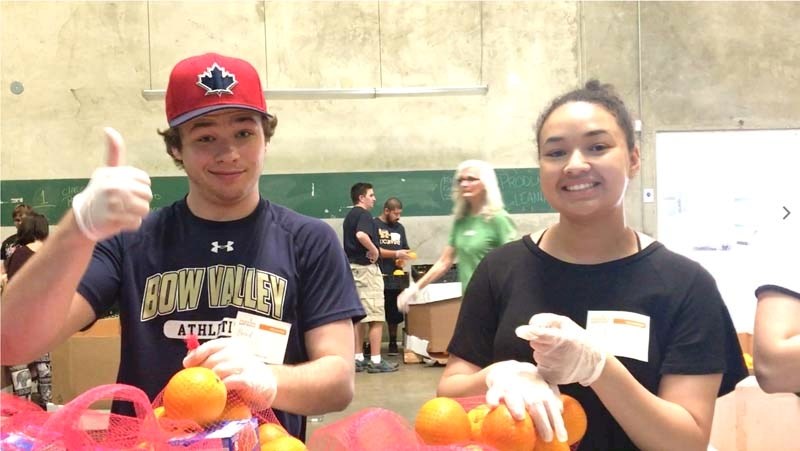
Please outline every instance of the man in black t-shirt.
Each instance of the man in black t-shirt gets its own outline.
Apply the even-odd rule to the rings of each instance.
[[[363,326],[356,324],[354,348],[356,372],[380,373],[397,371],[397,366],[382,359],[380,354],[382,335],[382,326],[385,319],[383,291],[384,287],[382,274],[376,263],[380,255],[378,247],[378,233],[369,210],[373,208],[375,203],[374,189],[371,184],[360,182],[353,185],[350,193],[353,207],[343,221],[343,243],[361,303],[367,315],[361,322],[368,324],[368,332],[371,354],[369,361],[365,359],[362,349]]]
[[[402,265],[398,266],[396,262],[410,259],[408,252],[409,248],[404,227],[399,221],[403,207],[402,203],[397,197],[391,197],[384,202],[383,213],[375,219],[379,240],[380,256],[379,265],[384,278],[384,299],[385,313],[389,339],[388,355],[398,355],[397,334],[398,326],[404,319],[403,314],[397,309],[397,298],[399,294],[408,284],[399,283],[397,278],[393,277],[394,271],[398,269],[402,270]]]

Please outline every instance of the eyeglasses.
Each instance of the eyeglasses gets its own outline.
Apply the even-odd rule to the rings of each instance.
[[[460,184],[464,182],[473,183],[480,180],[481,179],[473,176],[463,176],[465,177],[460,177],[455,180]]]

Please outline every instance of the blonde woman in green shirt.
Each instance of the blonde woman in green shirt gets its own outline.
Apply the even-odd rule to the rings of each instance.
[[[417,282],[413,283],[398,296],[398,308],[402,311],[407,311],[408,304],[413,302],[424,287],[437,280],[449,270],[454,262],[458,261],[458,274],[463,293],[466,289],[473,272],[484,256],[491,250],[516,238],[517,231],[508,213],[504,208],[504,204],[495,172],[489,163],[479,160],[467,160],[458,165],[452,183],[452,197],[454,204],[453,212],[455,221],[448,240],[448,244],[436,262]]]

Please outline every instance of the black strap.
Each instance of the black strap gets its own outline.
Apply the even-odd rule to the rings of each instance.
[[[549,229],[544,229],[536,242],[536,245],[539,246],[544,235],[547,231]]]

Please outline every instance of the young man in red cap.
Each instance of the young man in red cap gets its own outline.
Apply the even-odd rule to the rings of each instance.
[[[354,393],[353,324],[364,316],[343,251],[333,230],[322,221],[306,217],[262,198],[258,190],[266,146],[278,121],[268,114],[258,73],[247,61],[208,53],[182,60],[172,70],[166,96],[168,129],[162,133],[168,154],[188,175],[189,190],[185,198],[150,214],[150,180],[146,172],[124,165],[125,147],[119,134],[107,128],[108,150],[106,166],[98,168],[46,244],[9,285],[2,307],[2,364],[11,364],[31,360],[88,325],[118,301],[122,326],[122,351],[118,382],[140,387],[153,399],[174,373],[186,366],[210,367],[255,410],[272,407],[283,425],[295,436],[305,436],[305,416],[345,409]],[[247,321],[267,321],[290,330],[286,339],[265,338],[256,346],[234,336],[234,326],[248,313]],[[204,343],[187,354],[183,338],[196,334]],[[115,411],[126,413],[125,406],[116,404]]]

